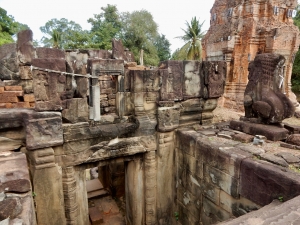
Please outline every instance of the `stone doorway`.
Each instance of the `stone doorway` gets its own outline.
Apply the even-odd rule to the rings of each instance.
[[[113,160],[105,166],[96,167],[86,170],[86,183],[88,202],[88,207],[90,223],[91,225],[96,224],[108,224],[121,225],[126,224],[125,219],[126,212],[125,211],[125,172],[124,161]]]

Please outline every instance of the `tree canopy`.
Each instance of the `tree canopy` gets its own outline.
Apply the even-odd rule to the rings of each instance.
[[[179,50],[178,51],[174,57],[176,57],[180,56],[180,57],[184,56],[184,59],[193,60],[200,60],[201,58],[201,53],[202,49],[201,42],[202,39],[205,34],[202,30],[202,27],[205,21],[204,20],[201,24],[200,21],[195,17],[193,17],[190,22],[190,23],[186,21],[186,28],[181,30],[185,33],[184,34],[183,36],[179,36],[176,38],[182,39],[185,43],[183,47]]]
[[[14,41],[13,36],[17,34],[19,31],[23,30],[28,29],[28,26],[19,22],[15,21],[14,17],[10,15],[7,15],[7,11],[0,7],[0,46],[7,43],[13,43]]]
[[[65,49],[83,48],[87,46],[90,41],[90,37],[88,31],[83,30],[81,26],[73,21],[69,21],[65,18],[59,19],[61,20],[56,19],[52,19],[45,24],[45,26],[40,27],[40,30],[47,36],[43,36],[41,43],[46,47],[53,47]]]
[[[93,18],[88,19],[88,21],[92,26],[90,33],[92,38],[90,43],[91,47],[95,48],[106,49],[111,49],[111,42],[112,38],[118,38],[122,27],[122,23],[121,22],[119,13],[115,5],[112,5],[108,4],[107,7],[101,7],[102,12],[99,14],[94,14]]]
[[[144,51],[143,57],[145,65],[156,65],[159,63],[159,59],[157,49],[154,44],[155,41],[158,35],[158,26],[153,19],[152,14],[145,10],[141,10],[139,11],[134,11],[131,13],[126,12],[122,14],[121,19],[122,17],[122,25],[121,38],[125,46],[133,52],[135,56],[137,56],[136,60],[139,61],[140,55],[140,50],[143,49]]]

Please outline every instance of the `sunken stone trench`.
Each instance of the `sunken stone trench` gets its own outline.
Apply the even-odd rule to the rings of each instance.
[[[245,224],[249,225],[288,224],[300,224],[300,173],[300,127],[282,122],[286,118],[292,117],[297,108],[290,90],[292,57],[299,45],[299,32],[293,24],[290,15],[292,9],[298,5],[296,1],[282,2],[222,1],[216,0],[211,12],[211,27],[203,40],[204,61],[180,61],[170,60],[161,62],[156,69],[138,65],[132,52],[124,48],[120,40],[112,40],[112,51],[100,50],[66,50],[32,47],[33,33],[29,30],[19,32],[17,44],[0,45],[0,223],[7,225],[17,224],[30,225],[176,225]],[[244,111],[245,115],[238,120],[215,122],[214,109],[219,105]],[[257,23],[252,24],[253,17]]]

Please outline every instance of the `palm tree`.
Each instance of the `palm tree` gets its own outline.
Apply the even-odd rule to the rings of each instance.
[[[182,29],[186,35],[175,37],[181,39],[185,42],[185,44],[179,51],[181,55],[182,53],[185,57],[185,59],[192,60],[200,60],[201,58],[201,53],[202,49],[201,44],[201,40],[205,34],[206,33],[202,31],[202,27],[205,21],[201,22],[195,18],[194,16],[189,24],[186,20],[186,24],[187,28],[186,29]]]
[[[52,31],[52,35],[50,36],[52,36],[53,46],[51,47],[56,48],[60,48],[61,42],[61,35],[59,31],[55,29]]]

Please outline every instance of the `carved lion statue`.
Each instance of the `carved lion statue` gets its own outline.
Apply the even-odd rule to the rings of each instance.
[[[248,80],[249,80],[244,94],[244,98],[245,118],[257,118],[259,123],[272,124],[279,123],[286,118],[292,117],[295,111],[295,108],[293,104],[284,93],[282,93],[284,82],[285,59],[282,55],[267,53],[256,55],[255,60],[250,62],[248,69],[249,73]]]

